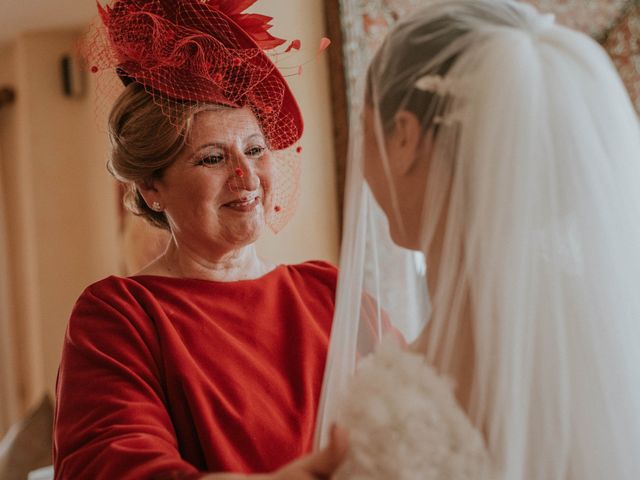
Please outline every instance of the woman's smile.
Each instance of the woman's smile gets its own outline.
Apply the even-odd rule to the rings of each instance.
[[[223,204],[222,207],[234,210],[240,212],[251,212],[257,208],[261,201],[261,197],[254,193],[253,194],[249,194],[227,203]]]

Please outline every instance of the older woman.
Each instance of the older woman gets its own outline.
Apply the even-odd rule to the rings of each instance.
[[[600,46],[586,35],[567,29],[528,5],[510,0],[435,0],[400,23],[389,33],[369,67],[361,124],[355,126],[342,270],[329,357],[325,406],[342,399],[342,424],[351,429],[351,452],[335,478],[400,479],[583,480],[638,479],[640,432],[640,298],[637,293],[640,278],[640,131],[636,114],[614,66]],[[347,401],[340,388],[350,371],[368,333],[368,323],[358,321],[360,292],[398,294],[408,286],[387,281],[389,276],[363,275],[369,265],[386,266],[392,256],[388,249],[377,249],[379,230],[368,227],[377,210],[371,194],[388,220],[385,231],[398,246],[420,251],[427,259],[426,277],[433,308],[427,324],[409,352],[389,342],[361,362]],[[394,325],[402,324],[397,311],[382,305]]]
[[[112,109],[109,125],[113,149],[109,165],[112,174],[129,185],[128,204],[133,211],[172,234],[167,251],[136,275],[127,278],[112,276],[89,286],[79,298],[70,319],[58,378],[55,426],[55,474],[58,479],[129,479],[200,478],[212,472],[207,478],[245,478],[220,472],[265,473],[255,478],[294,479],[326,478],[339,462],[345,445],[337,433],[332,447],[296,460],[310,449],[332,317],[336,268],[319,261],[295,265],[276,265],[257,256],[254,244],[265,228],[281,229],[293,207],[297,185],[295,152],[288,153],[302,133],[301,115],[285,81],[262,50],[282,43],[267,33],[266,17],[240,13],[250,2],[119,0],[100,11],[104,28],[91,47],[91,71],[116,68],[126,87]]]

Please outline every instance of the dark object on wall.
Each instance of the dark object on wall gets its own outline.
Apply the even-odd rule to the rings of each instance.
[[[0,87],[0,109],[8,105],[12,104],[15,100],[16,95],[14,89],[10,87]]]
[[[85,91],[85,75],[77,59],[69,55],[65,55],[60,59],[62,83],[62,87],[64,95],[69,98],[83,98]]]

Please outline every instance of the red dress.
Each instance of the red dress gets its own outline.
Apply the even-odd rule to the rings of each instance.
[[[127,480],[199,478],[205,472],[269,472],[310,450],[333,313],[337,270],[325,262],[311,262],[292,266],[281,266],[259,279],[228,283],[154,276],[110,277],[89,287],[80,297],[70,318],[58,377],[54,440],[55,479]]]

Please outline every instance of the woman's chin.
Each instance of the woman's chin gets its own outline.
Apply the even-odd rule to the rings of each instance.
[[[227,231],[225,236],[231,243],[244,246],[253,243],[258,240],[258,239],[264,230],[265,225],[264,214],[261,208],[256,210],[252,216],[245,215],[246,218],[236,220],[227,224]]]

